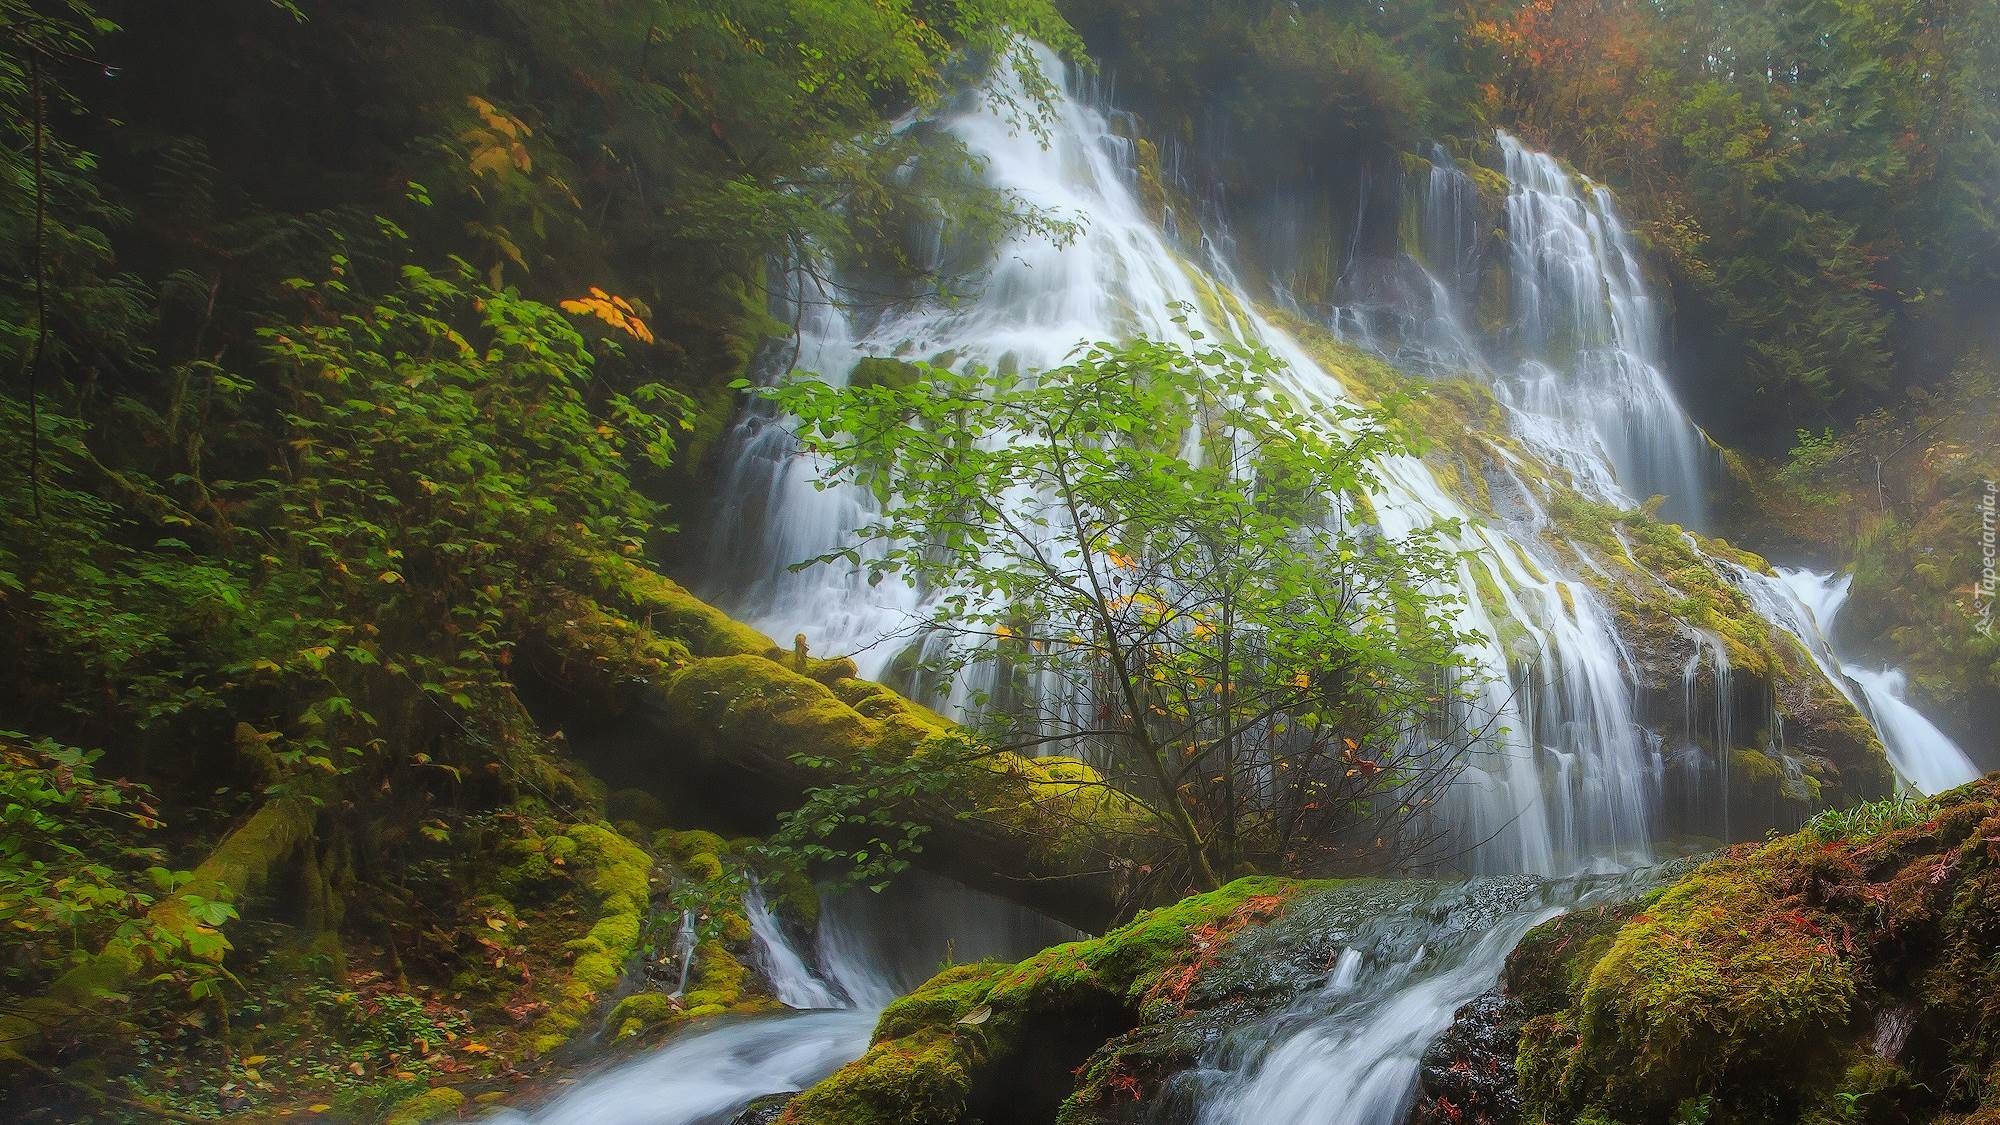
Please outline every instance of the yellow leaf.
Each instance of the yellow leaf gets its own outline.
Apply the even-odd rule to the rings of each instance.
[[[462,1049],[468,1052],[478,1054],[488,1053],[492,1048],[480,1043],[475,1042],[462,1045]]]
[[[267,1061],[269,1056],[259,1054],[246,1057],[241,1060],[243,1064],[248,1067],[258,1066]]]
[[[316,1114],[329,1112],[332,1108],[331,1104],[323,1103],[315,1103],[307,1107],[308,1111]]]

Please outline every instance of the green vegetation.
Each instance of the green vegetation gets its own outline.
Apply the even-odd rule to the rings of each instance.
[[[1749,461],[1738,466],[1738,480],[1746,496],[1734,518],[1793,550],[1852,560],[1853,591],[1842,618],[1844,640],[1876,661],[1907,669],[1915,698],[1927,701],[1927,713],[1963,745],[1977,748],[2000,720],[2000,631],[1983,629],[1988,604],[1978,589],[1985,566],[1982,519],[1989,483],[2000,475],[2000,367],[1990,348],[1966,357],[1936,390],[1915,392],[1901,407],[1872,412],[1846,432],[1801,441],[1782,468]]]
[[[1069,365],[1033,376],[924,367],[922,382],[872,382],[840,388],[808,377],[766,392],[799,421],[803,440],[828,460],[824,478],[867,486],[882,505],[881,518],[858,532],[876,551],[847,550],[818,560],[954,590],[925,626],[952,643],[931,645],[918,677],[946,683],[987,662],[1002,668],[1001,684],[982,699],[1000,749],[1061,748],[1105,762],[1118,792],[1150,817],[1195,886],[1212,888],[1237,870],[1345,871],[1423,861],[1405,828],[1418,822],[1486,732],[1462,728],[1470,709],[1452,706],[1476,688],[1448,589],[1455,560],[1432,527],[1397,542],[1356,532],[1347,516],[1374,485],[1374,460],[1407,447],[1379,414],[1331,404],[1300,405],[1266,389],[1277,360],[1232,344],[1198,342],[1194,351],[1142,340],[1088,349]],[[1008,682],[1047,673],[1102,686],[1084,709],[1044,707]],[[1023,492],[1049,498],[1045,510],[1022,518],[1003,499]],[[1277,793],[1259,797],[1249,773],[1269,770]],[[892,784],[922,784],[898,757]],[[820,809],[815,835],[842,818]],[[909,842],[877,835],[874,843],[899,851]]]
[[[1856,415],[1946,373],[1992,312],[1992,271],[2000,226],[1987,201],[2000,165],[2000,31],[1992,6],[1964,0],[1931,5],[1892,0],[1811,0],[1805,4],[1679,0],[1653,5],[1606,4],[1583,0],[1479,4],[1467,30],[1493,65],[1483,96],[1493,116],[1526,131],[1615,188],[1643,234],[1666,258],[1681,296],[1679,333],[1690,345],[1702,403],[1733,437],[1749,442]]]
[[[1627,910],[1547,924],[1529,936],[1508,966],[1508,984],[1533,1015],[1521,1031],[1518,1067],[1527,1120],[1541,1122],[1622,1121],[1638,1125],[1698,1119],[1761,1122],[1983,1121],[2000,1106],[2000,1088],[1991,1083],[2000,1042],[1993,1034],[1995,887],[1994,849],[2000,786],[1988,780],[1924,802],[1895,801],[1819,817],[1801,834],[1730,852]],[[1909,1038],[1883,1038],[1877,1031],[1900,1011],[1921,1013]]]
[[[1078,1066],[1099,1047],[1141,1023],[1177,1010],[1204,964],[1220,955],[1234,933],[1267,922],[1314,884],[1257,877],[1144,914],[1102,938],[1057,946],[1017,965],[981,964],[951,967],[884,1012],[868,1053],[791,1103],[780,1120],[787,1125],[942,1125],[984,1115],[987,1105],[1045,1104],[1062,1122],[1094,1102],[1100,1077]]]
[[[1027,1022],[1075,1016],[1074,1066],[1112,1034],[1184,999],[1195,947],[1284,908],[1293,884],[1227,882],[1244,871],[1347,872],[1411,862],[1406,836],[1475,732],[1444,729],[1460,637],[1430,583],[1457,562],[1424,537],[1393,547],[1331,518],[1365,510],[1369,455],[1420,450],[1479,509],[1500,407],[1481,386],[1446,380],[1406,399],[1389,367],[1312,338],[1369,409],[1350,413],[1248,395],[1273,361],[1223,345],[1104,347],[1057,373],[969,378],[891,357],[866,361],[846,398],[782,392],[844,469],[917,481],[876,529],[941,528],[952,551],[889,558],[919,580],[965,575],[975,548],[1014,544],[981,497],[1061,470],[1073,492],[1063,529],[1096,590],[995,564],[939,624],[1002,652],[992,731],[967,732],[833,660],[781,648],[664,577],[711,500],[708,457],[783,334],[769,301],[827,263],[887,285],[863,300],[961,294],[982,252],[1013,231],[1064,238],[1072,220],[983,185],[977,160],[923,117],[1000,61],[1023,73],[1002,112],[1031,134],[1049,123],[1040,40],[1071,61],[1088,37],[1146,120],[1126,123],[1147,209],[1193,229],[1182,158],[1212,134],[1245,153],[1222,186],[1310,183],[1328,161],[1410,174],[1430,137],[1472,158],[1490,124],[1521,126],[1618,188],[1669,267],[1704,369],[1748,396],[1743,425],[1814,429],[1760,502],[1858,556],[1855,619],[1879,646],[1912,654],[1918,685],[1975,717],[2000,655],[1968,625],[1959,514],[2000,443],[1949,396],[1991,397],[1991,374],[1950,329],[1992,313],[1995,18],[1971,0],[1658,5],[988,0],[214,0],[0,0],[0,928],[0,1116],[140,1121],[249,1115],[413,1122],[465,1114],[476,1089],[536,1073],[580,1035],[639,1038],[771,1005],[750,970],[741,895],[753,870],[789,925],[811,924],[811,870],[878,884],[923,858],[1074,918],[1124,917],[1196,885],[1226,889],[1024,966],[957,969],[888,1014],[876,1053],[804,1108],[918,1121],[977,1103],[997,1059],[1102,1101],[1140,1081],[1124,1055],[1074,1077],[1027,1052]],[[1714,948],[1686,965],[1610,943],[1533,1072],[1552,1107],[1629,1094],[1591,1052],[1629,1047],[1689,1106],[1732,1105],[1690,1056],[1709,1042],[1758,1074],[1762,1050],[1832,1036],[1844,1104],[1978,1105],[1992,1073],[1979,902],[1930,899],[1986,884],[1981,851],[1956,845],[1951,870],[1877,895],[1901,926],[1932,926],[1933,975],[1892,982],[1887,953],[1822,950],[1787,913],[1804,890],[1757,875],[1716,875],[1646,926]],[[1645,630],[1698,621],[1800,721],[1806,788],[1835,801],[1887,788],[1873,738],[1665,524],[1565,503],[1564,530],[1605,566],[1665,578],[1619,608]],[[1861,1058],[1835,1008],[1899,987],[1956,1022],[1949,1073]],[[1077,730],[1076,757],[1032,757],[1014,686],[1058,664],[1112,673],[1111,726]],[[1912,847],[1964,804],[1874,807],[1813,822],[1825,848]],[[1344,185],[1301,205],[1326,263],[1359,201]],[[697,918],[696,963],[683,1001],[660,987],[681,911]],[[1776,918],[1729,931],[1699,908],[1723,891],[1759,896]],[[1027,422],[1060,439],[990,457],[957,441]],[[1956,364],[1950,393],[1825,431]],[[1743,777],[1789,787],[1783,762],[1725,746]],[[1718,1031],[1662,984],[1706,1002],[1741,984]],[[658,747],[658,774],[639,777],[611,729]],[[841,443],[857,422],[895,438],[886,459]],[[1798,907],[1862,930],[1852,901]],[[1250,785],[1249,741],[1286,780]],[[1211,284],[1203,304],[1247,313]]]
[[[606,825],[602,792],[559,729],[588,710],[528,713],[523,681],[562,696],[739,652],[762,664],[769,642],[639,565],[674,529],[666,504],[690,496],[696,455],[736,406],[726,388],[775,325],[762,313],[771,260],[811,241],[835,255],[898,262],[890,228],[935,219],[968,236],[1056,224],[968,177],[969,159],[937,134],[880,129],[999,55],[1029,69],[1014,120],[1037,128],[1047,88],[1015,32],[1068,49],[1074,40],[1042,0],[1000,3],[728,0],[720,5],[229,2],[189,14],[138,2],[0,3],[0,325],[0,433],[1,710],[0,915],[20,951],[3,969],[7,1114],[56,1097],[108,1116],[198,1115],[329,1102],[373,1116],[440,1074],[476,1078],[586,1032],[654,927],[653,856]],[[297,993],[305,963],[314,982],[373,982],[367,1003],[417,1004],[459,1038],[374,1049],[378,1034]],[[556,613],[600,623],[618,650],[539,647]],[[725,947],[704,982],[724,1010],[759,1002]],[[312,1045],[295,1066],[246,1065],[281,1032]],[[413,1120],[454,1106],[448,1089],[396,1111]],[[850,692],[886,722],[901,701]],[[919,147],[933,176],[900,172]],[[714,876],[668,867],[673,885]]]

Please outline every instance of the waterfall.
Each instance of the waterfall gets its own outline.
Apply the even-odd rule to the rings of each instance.
[[[1063,92],[1045,145],[994,109],[1005,98],[965,98],[938,122],[982,161],[992,185],[1084,226],[1067,246],[1022,234],[994,252],[977,290],[960,302],[915,301],[879,309],[841,308],[810,280],[794,285],[801,368],[837,382],[847,380],[860,356],[908,357],[1001,370],[1039,370],[1061,364],[1080,342],[1152,337],[1190,345],[1190,333],[1257,344],[1281,359],[1280,389],[1306,407],[1350,402],[1347,390],[1296,341],[1266,320],[1219,262],[1198,270],[1171,247],[1139,203],[1132,142],[1114,131],[1104,113]],[[1453,545],[1473,555],[1460,568],[1463,624],[1489,638],[1471,654],[1486,678],[1475,724],[1503,731],[1475,756],[1439,813],[1478,871],[1551,872],[1641,863],[1648,858],[1659,785],[1658,762],[1633,714],[1633,694],[1609,611],[1588,584],[1571,579],[1534,534],[1481,525],[1417,458],[1396,455],[1376,465],[1381,487],[1368,499],[1384,533],[1399,539],[1446,519],[1463,525]],[[815,465],[789,445],[775,419],[753,410],[732,434],[709,590],[723,605],[776,636],[805,633],[818,652],[853,652],[864,675],[882,678],[907,646],[882,641],[907,635],[946,591],[919,593],[892,581],[871,587],[856,566],[789,570],[792,563],[851,545],[851,530],[866,521],[872,500],[854,488],[814,488]],[[931,692],[928,701],[959,718],[975,718],[973,700],[991,695],[994,661]],[[1044,703],[1061,698],[1066,685],[1043,683]],[[1520,637],[1503,646],[1501,620]],[[1016,82],[1003,70],[990,81]]]
[[[1505,254],[1488,253],[1493,230],[1481,220],[1476,187],[1456,161],[1438,145],[1428,149],[1430,169],[1404,210],[1415,226],[1397,257],[1350,260],[1325,318],[1337,334],[1419,376],[1480,374],[1493,386],[1521,440],[1589,497],[1625,508],[1662,495],[1662,517],[1689,527],[1703,527],[1711,453],[1708,441],[1675,399],[1664,371],[1662,319],[1632,239],[1607,190],[1583,188],[1553,159],[1502,131],[1493,138],[1509,189],[1498,224],[1504,233]],[[1475,312],[1496,293],[1504,293],[1507,315],[1501,323],[1480,324]]]
[[[1495,385],[1536,448],[1570,470],[1587,492],[1604,490],[1607,482],[1600,467],[1606,459],[1626,505],[1657,495],[1666,497],[1662,517],[1695,529],[1703,526],[1707,442],[1672,395],[1659,354],[1663,334],[1658,310],[1644,279],[1640,259],[1607,191],[1598,186],[1585,195],[1552,156],[1531,151],[1503,131],[1497,137],[1510,187],[1506,206],[1508,239],[1512,252],[1513,337],[1522,365]],[[1578,449],[1601,451],[1604,457],[1579,458]]]
[[[1976,779],[1980,773],[1961,748],[1905,700],[1906,676],[1900,669],[1873,669],[1842,659],[1832,641],[1837,618],[1851,591],[1852,577],[1779,567],[1776,579],[1753,575],[1750,584],[1760,587],[1770,607],[1766,612],[1800,640],[1829,677],[1872,722],[1902,783],[1919,792],[1932,795]]]
[[[1559,912],[1534,886],[1518,887],[1499,905],[1477,902],[1472,886],[1412,906],[1426,915],[1435,912],[1443,920],[1423,926],[1420,940],[1378,942],[1367,932],[1353,935],[1325,986],[1274,1019],[1232,1031],[1207,1068],[1182,1077],[1182,1084],[1193,1085],[1198,1125],[1380,1125],[1401,1120],[1413,1098],[1422,1054],[1459,1008],[1493,986],[1509,953],[1534,924]],[[1410,919],[1384,918],[1378,926],[1400,930]]]
[[[814,937],[814,970],[770,911],[760,890],[753,886],[744,903],[752,927],[754,959],[777,998],[794,1011],[736,1021],[709,1021],[643,1056],[582,1077],[573,1087],[532,1112],[506,1111],[486,1119],[496,1125],[721,1125],[756,1097],[805,1089],[865,1052],[881,1009],[949,963],[989,958],[1017,959],[1044,947],[1082,936],[1072,929],[1002,900],[936,878],[916,875],[878,895],[850,892],[825,897]]]
[[[1403,1120],[1413,1100],[1423,1053],[1461,1008],[1494,986],[1509,954],[1535,924],[1580,905],[1640,893],[1659,873],[1644,869],[1625,875],[1548,883],[1517,877],[1476,879],[1464,885],[1421,888],[1358,926],[1333,931],[1341,949],[1322,985],[1277,1014],[1227,1031],[1197,1067],[1168,1081],[1161,1104],[1176,1111],[1152,1119],[1181,1119],[1183,1107],[1198,1125],[1383,1125]]]
[[[846,1006],[838,990],[809,969],[803,957],[793,948],[779,921],[770,909],[759,886],[753,885],[744,898],[745,912],[751,926],[756,966],[778,1000],[789,1008],[805,1010],[842,1008]]]
[[[1867,703],[1866,709],[1881,737],[1900,778],[1917,791],[1927,794],[1939,793],[1976,779],[1980,773],[1960,747],[1904,699],[1906,676],[1900,669],[1872,670],[1849,665],[1847,675],[1860,686]]]

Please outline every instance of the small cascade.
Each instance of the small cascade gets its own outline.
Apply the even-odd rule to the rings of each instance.
[[[1615,878],[1546,883],[1514,877],[1420,890],[1359,925],[1334,930],[1341,949],[1322,986],[1277,1015],[1227,1031],[1200,1067],[1176,1077],[1163,1092],[1164,1119],[1192,1119],[1199,1125],[1382,1125],[1403,1120],[1414,1098],[1422,1055],[1459,1009],[1494,986],[1508,955],[1533,925],[1581,904],[1635,892],[1652,878],[1638,873]]]
[[[1901,669],[1872,670],[1849,665],[1847,675],[1861,688],[1867,708],[1900,777],[1913,788],[1925,794],[1942,792],[1978,778],[1979,771],[1960,747],[1905,699],[1906,675]]]
[[[1690,655],[1683,669],[1683,727],[1688,739],[1676,752],[1675,782],[1678,798],[1676,811],[1680,824],[1704,827],[1723,840],[1733,839],[1728,797],[1731,751],[1735,748],[1733,670],[1728,651],[1720,637],[1707,630],[1689,629]]]
[[[754,884],[745,896],[744,907],[752,932],[756,965],[777,999],[788,1007],[803,1010],[840,1008],[847,1006],[835,988],[814,974],[791,944],[780,922],[770,909],[759,886]]]
[[[777,998],[795,1011],[732,1022],[709,1022],[647,1054],[582,1078],[571,1088],[532,1112],[505,1111],[486,1119],[496,1125],[720,1125],[757,1097],[804,1089],[865,1052],[880,1010],[948,963],[986,958],[1018,959],[1044,947],[1081,936],[1072,929],[1001,900],[933,877],[915,876],[878,895],[850,892],[824,898],[814,944],[815,971],[789,938],[755,885],[745,896],[758,966]]]
[[[1872,669],[1842,659],[1832,641],[1837,618],[1851,591],[1852,576],[1778,567],[1775,577],[1739,569],[1736,578],[1764,614],[1798,639],[1833,683],[1870,718],[1903,784],[1923,794],[1938,793],[1976,779],[1980,772],[1960,747],[1905,700],[1906,676],[1898,669]]]

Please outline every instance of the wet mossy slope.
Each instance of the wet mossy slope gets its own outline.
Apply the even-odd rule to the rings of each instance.
[[[1759,846],[1740,847],[1704,865],[1630,911],[1550,922],[1524,940],[1508,972],[1509,992],[1526,1007],[1516,1060],[1523,1121],[1551,1125],[1740,1122],[1761,1125],[1930,1122],[1987,1125],[2000,1121],[2000,776],[1928,800],[1880,803],[1819,817],[1803,832]]]

